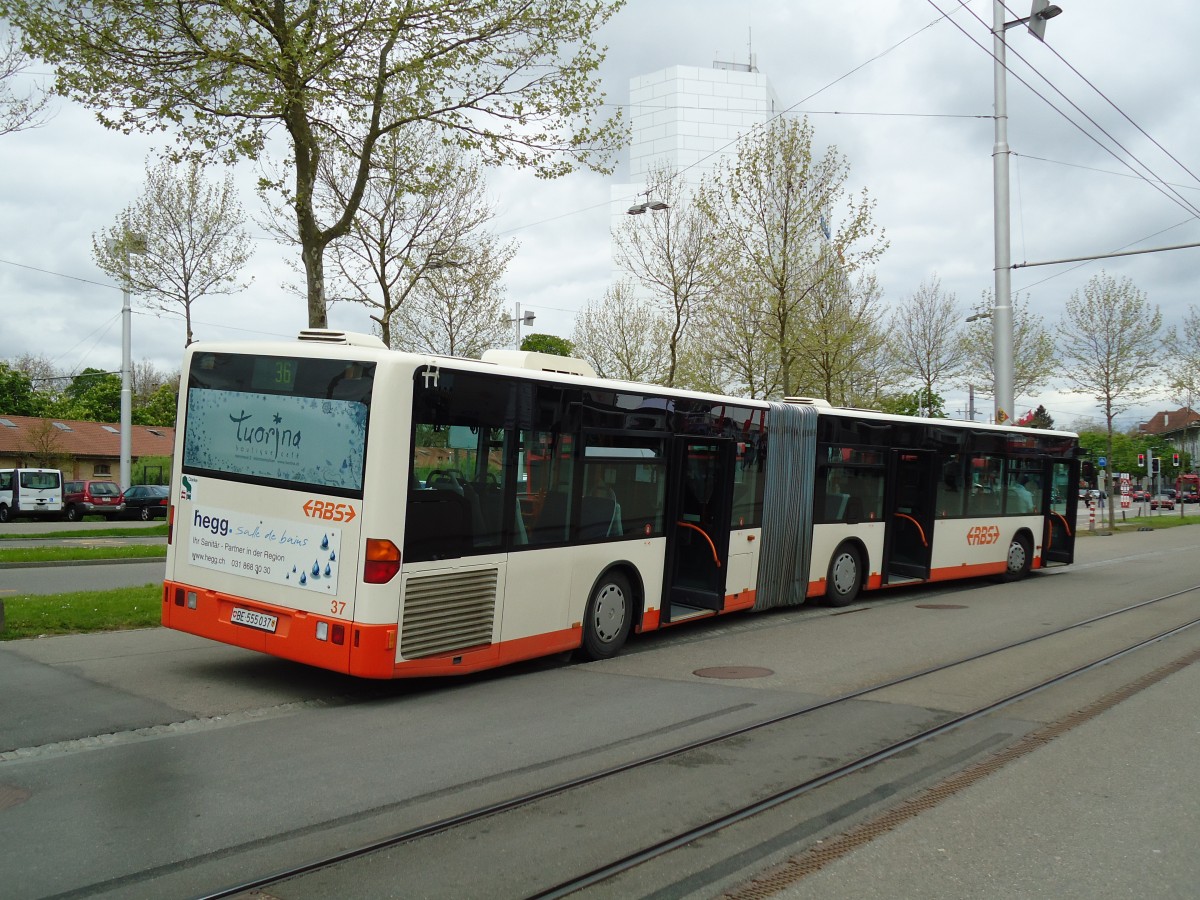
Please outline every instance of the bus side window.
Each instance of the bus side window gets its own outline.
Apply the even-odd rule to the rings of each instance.
[[[467,553],[473,541],[468,503],[461,495],[450,490],[430,489],[410,493],[408,498],[405,533],[404,560],[411,562],[457,558]]]

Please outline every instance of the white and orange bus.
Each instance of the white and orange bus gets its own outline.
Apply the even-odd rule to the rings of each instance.
[[[393,352],[372,336],[309,330],[294,343],[194,344],[186,352],[172,478],[174,490],[162,620],[167,627],[353,675],[382,678],[464,673],[574,649],[593,659],[616,655],[630,634],[733,611],[797,605],[813,599],[844,606],[865,590],[983,575],[1015,579],[1036,568],[1073,560],[1078,441],[1075,434],[886,415],[813,401],[761,402],[596,378],[578,361],[509,352],[470,361]]]

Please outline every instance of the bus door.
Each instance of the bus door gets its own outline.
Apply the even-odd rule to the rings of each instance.
[[[1045,532],[1043,542],[1042,558],[1044,562],[1067,563],[1073,562],[1078,496],[1079,462],[1074,460],[1054,460],[1050,466],[1049,489],[1043,492],[1041,509],[1045,517]]]
[[[890,453],[886,483],[885,508],[886,533],[885,546],[885,583],[896,583],[915,579],[926,580],[930,577],[934,518],[933,465],[935,454],[931,451],[903,450],[893,449]]]
[[[672,441],[668,487],[666,534],[666,557],[664,571],[663,622],[677,621],[708,611],[720,611],[724,604],[728,557],[735,446],[733,441],[707,438],[678,437]]]

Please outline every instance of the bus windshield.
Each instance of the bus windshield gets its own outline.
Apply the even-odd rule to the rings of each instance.
[[[195,356],[189,373],[183,453],[183,472],[216,474],[236,480],[270,483],[288,487],[316,487],[335,494],[361,498],[369,409],[376,364],[330,359],[290,358],[203,352]]]

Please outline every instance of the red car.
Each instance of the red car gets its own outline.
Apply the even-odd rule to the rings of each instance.
[[[1165,496],[1160,496],[1151,499],[1150,504],[1151,509],[1162,509],[1175,510],[1175,501],[1171,497]]]

